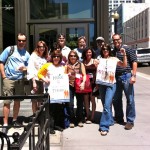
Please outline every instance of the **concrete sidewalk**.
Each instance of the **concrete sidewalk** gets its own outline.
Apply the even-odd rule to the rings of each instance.
[[[131,130],[125,130],[123,125],[115,124],[116,125],[110,127],[110,130],[107,136],[101,136],[98,130],[99,128],[99,123],[100,115],[102,111],[102,107],[101,102],[99,99],[97,102],[96,118],[97,122],[96,124],[84,124],[83,128],[78,127],[65,129],[62,134],[58,137],[60,138],[59,142],[60,143],[55,145],[51,144],[50,149],[53,150],[107,150],[150,150],[150,141],[149,143],[150,135],[150,112],[149,114],[150,106],[150,76],[143,77],[139,76],[137,78],[137,82],[135,85],[135,99],[137,116],[135,121],[135,125],[133,129]],[[124,97],[123,104],[124,102],[124,113],[125,111],[126,101]]]
[[[99,122],[102,110],[101,100],[96,100],[97,107],[96,110],[96,116],[95,114],[96,123],[94,124],[84,124],[83,128],[78,127],[65,129],[63,132],[56,131],[56,134],[52,135],[50,135],[50,150],[105,150],[150,150],[150,141],[149,143],[150,135],[150,81],[150,76],[146,75],[147,76],[143,76],[143,74],[139,74],[137,77],[137,82],[135,85],[135,99],[137,116],[135,121],[135,125],[133,129],[131,130],[125,130],[123,125],[115,124],[116,125],[110,127],[110,130],[107,136],[101,136],[98,130],[99,128]],[[31,105],[32,104],[28,101],[24,101],[22,102],[23,108],[21,106],[20,116],[24,115],[29,116],[32,114]],[[29,150],[28,146],[28,142],[27,140],[24,146],[23,150]],[[8,134],[12,135],[16,129],[10,129]],[[123,104],[124,102],[124,113],[125,111],[126,101],[124,97]],[[24,129],[18,129],[20,134],[23,130]],[[12,107],[11,109],[11,114],[12,112]],[[1,102],[0,106],[2,106]],[[12,104],[11,107],[13,106]]]

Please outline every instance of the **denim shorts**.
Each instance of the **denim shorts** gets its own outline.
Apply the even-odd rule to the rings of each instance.
[[[2,96],[6,96],[21,95],[25,95],[24,80],[20,79],[22,80],[15,80],[17,81],[13,80],[9,80],[8,78],[4,78],[6,79],[3,79],[3,83]],[[14,100],[12,99],[10,100],[4,100],[4,104],[9,104]],[[24,99],[19,99],[22,100]]]

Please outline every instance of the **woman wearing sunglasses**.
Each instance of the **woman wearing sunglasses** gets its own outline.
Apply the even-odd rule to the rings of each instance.
[[[83,81],[80,85],[80,89],[83,90],[85,85],[86,77],[85,67],[84,67],[83,63],[81,63],[79,62],[79,58],[76,51],[72,50],[72,52],[71,50],[68,56],[68,60],[67,69],[66,69],[69,76],[69,81],[70,97],[70,103],[68,105],[67,110],[69,114],[70,118],[70,127],[73,128],[74,128],[75,124],[74,106],[74,95],[76,95],[77,103],[77,109],[76,114],[78,125],[79,127],[83,127],[83,102],[84,96],[83,98],[84,94],[82,93],[75,93],[75,88],[74,86],[75,78],[78,74],[82,74],[83,76]]]
[[[48,54],[48,48],[45,42],[43,41],[38,41],[35,49],[31,55],[29,59],[29,67],[27,69],[27,79],[31,81],[31,85],[32,89],[31,90],[31,94],[42,94],[44,92],[43,87],[43,82],[40,81],[37,76],[38,71],[41,67],[41,66],[47,62]],[[38,100],[32,99],[32,106],[33,116],[37,110],[40,105],[41,101],[42,100]]]
[[[106,136],[109,131],[109,126],[114,124],[114,122],[112,114],[112,103],[113,97],[116,89],[116,85],[115,74],[117,64],[119,66],[126,67],[127,63],[126,53],[124,48],[120,48],[122,49],[120,50],[123,56],[123,60],[122,61],[115,57],[111,57],[113,56],[112,54],[110,45],[106,44],[105,43],[102,47],[101,52],[101,57],[99,61],[99,66],[98,64],[97,70],[96,83],[99,84],[99,91],[101,95],[101,98],[103,106],[103,111],[101,117],[99,126],[99,130],[102,136]]]
[[[62,52],[61,54],[60,50],[54,50],[51,55],[51,62],[44,64],[38,72],[38,78],[43,81],[46,86],[49,86],[50,82],[50,77],[53,75],[57,75],[66,73],[65,72],[65,67],[61,64],[62,60]],[[64,125],[64,105],[61,103],[57,103],[57,102],[55,103],[50,103],[50,132],[51,134],[55,134],[54,128],[55,129],[61,131],[63,131]]]

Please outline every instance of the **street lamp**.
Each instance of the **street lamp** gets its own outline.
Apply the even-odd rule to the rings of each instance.
[[[116,35],[117,33],[117,24],[119,17],[119,15],[116,10],[112,17],[114,18],[114,31]]]

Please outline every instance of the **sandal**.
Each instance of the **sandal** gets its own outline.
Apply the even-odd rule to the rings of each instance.
[[[101,131],[101,135],[104,136],[106,136],[108,132],[106,131]]]

